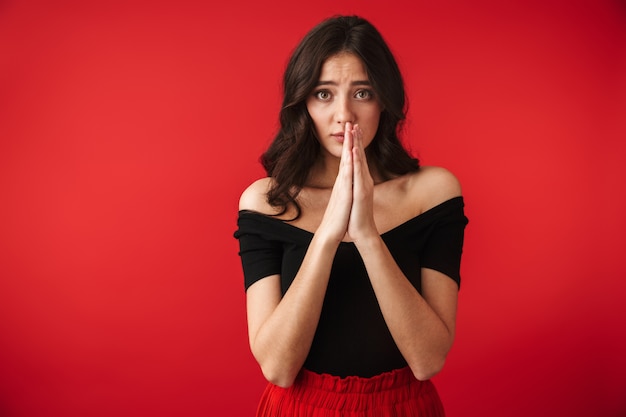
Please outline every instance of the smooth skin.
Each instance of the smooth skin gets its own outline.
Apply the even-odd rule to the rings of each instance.
[[[417,172],[382,181],[380,175],[368,166],[365,150],[375,136],[382,107],[376,98],[360,59],[353,54],[343,53],[330,58],[323,64],[318,87],[307,101],[307,108],[314,122],[323,154],[311,171],[308,181],[298,197],[302,212],[300,217],[290,223],[314,234],[300,269],[286,293],[281,297],[280,275],[269,276],[254,283],[247,291],[247,310],[250,347],[267,380],[281,387],[288,387],[292,385],[309,352],[319,319],[334,257],[341,241],[353,241],[363,260],[384,318],[394,340],[418,380],[429,379],[441,370],[454,339],[458,288],[454,281],[438,271],[422,268],[422,294],[418,293],[397,265],[380,235],[448,199],[461,195],[460,184],[451,173],[442,168],[424,167]],[[275,215],[278,210],[267,203],[266,194],[272,179],[264,178],[253,183],[241,196],[239,208]],[[286,220],[295,213],[293,207],[281,216]]]

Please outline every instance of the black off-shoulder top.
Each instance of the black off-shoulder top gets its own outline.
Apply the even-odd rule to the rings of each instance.
[[[336,252],[320,319],[312,345],[304,366],[311,371],[344,377],[351,376],[369,377],[407,366],[406,362],[394,342],[383,318],[361,257],[354,244],[349,242],[342,242]],[[455,197],[434,207],[382,234],[382,238],[401,270],[417,290],[421,292],[421,268],[429,268],[442,272],[460,285],[460,267],[465,227],[468,221],[464,213],[464,202],[462,197]],[[244,273],[244,285],[246,290],[257,281],[271,275],[280,274],[283,294],[287,291],[298,271],[312,238],[313,234],[282,220],[252,211],[239,211],[238,228],[234,235],[240,242],[240,255]]]

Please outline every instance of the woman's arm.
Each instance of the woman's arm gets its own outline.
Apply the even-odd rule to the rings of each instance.
[[[373,185],[363,150],[359,143],[357,134],[354,156],[354,200],[348,233],[354,238],[355,244],[363,260],[384,318],[392,336],[396,344],[417,378],[421,380],[429,379],[441,370],[454,340],[458,289],[457,285],[453,280],[441,273],[432,269],[422,268],[422,295],[417,291],[400,269],[377,231],[373,219]],[[430,207],[461,194],[459,183],[453,175],[442,169],[430,169],[420,181],[420,195],[422,199],[426,196],[426,205]],[[409,193],[410,199],[413,193]]]
[[[276,275],[259,280],[248,288],[246,295],[249,339],[251,350],[267,380],[281,387],[288,387],[293,383],[307,356],[317,327],[329,278],[331,265],[337,246],[324,239],[314,236],[298,273],[282,299],[281,296],[280,276]]]
[[[292,384],[301,368],[309,352],[319,319],[330,275],[333,260],[337,249],[346,232],[352,203],[352,134],[346,134],[339,171],[324,216],[313,237],[298,272],[286,293],[281,297],[280,275],[275,275],[259,280],[247,289],[247,308],[249,340],[252,352],[267,380],[279,386],[286,387]],[[267,186],[262,184],[248,188],[244,193],[240,201],[240,209],[258,209],[265,204]],[[351,127],[347,123],[346,132]]]
[[[381,238],[367,242],[360,242],[357,247],[363,259],[384,318],[395,342],[417,379],[424,380],[431,378],[441,370],[454,340],[458,286],[454,281],[440,272],[426,268],[422,268],[422,296],[404,275],[389,252]]]

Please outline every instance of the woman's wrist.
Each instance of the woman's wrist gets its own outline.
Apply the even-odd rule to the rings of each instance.
[[[354,243],[358,250],[362,256],[367,253],[369,253],[380,250],[384,244],[380,235],[378,234],[371,234],[359,238],[355,238]]]
[[[325,231],[321,226],[314,234],[311,242],[311,246],[315,245],[323,249],[328,250],[336,251],[337,248],[342,240],[342,236],[334,236],[333,234],[327,233]]]

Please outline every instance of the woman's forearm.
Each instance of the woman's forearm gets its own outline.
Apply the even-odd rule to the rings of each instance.
[[[380,236],[376,236],[357,243],[357,247],[363,259],[385,321],[399,349],[417,378],[423,380],[428,379],[441,370],[454,338],[454,316],[456,312],[456,297],[444,307],[448,310],[441,316],[435,311],[410,282],[397,265]]]
[[[285,387],[291,385],[301,368],[309,352],[318,323],[328,283],[332,263],[338,244],[315,234],[312,240],[299,271],[282,299],[276,301],[275,307],[251,338],[250,342],[252,351],[266,378],[274,384]]]

